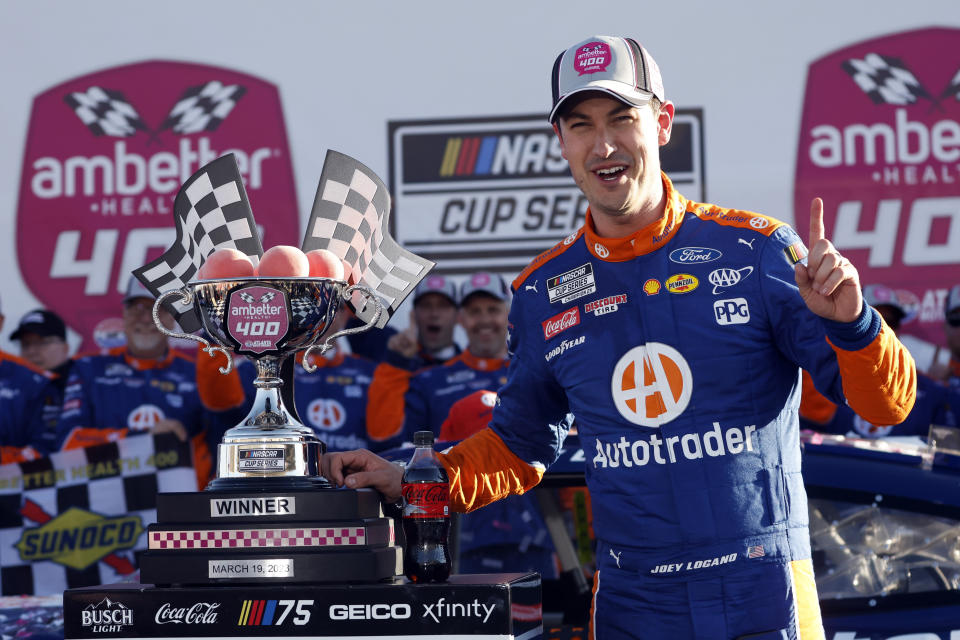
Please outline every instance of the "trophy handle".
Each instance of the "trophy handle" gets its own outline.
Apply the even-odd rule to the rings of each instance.
[[[205,352],[211,357],[218,351],[224,354],[227,359],[227,366],[218,368],[221,374],[227,374],[232,370],[233,362],[231,353],[223,347],[213,345],[202,337],[192,334],[171,331],[164,326],[159,317],[159,311],[164,301],[168,298],[179,295],[181,304],[191,304],[193,300],[193,293],[185,287],[180,289],[173,289],[162,294],[156,299],[152,311],[152,316],[155,324],[160,332],[168,337],[191,340],[201,343]]]
[[[379,298],[367,286],[357,284],[346,288],[340,296],[345,300],[349,300],[354,292],[358,291],[367,298],[367,302],[373,302],[376,310],[372,318],[364,326],[340,330],[329,337],[321,344],[311,345],[304,353],[302,364],[304,370],[311,374],[317,367],[310,362],[310,354],[314,349],[318,350],[320,355],[331,349],[336,338],[364,332],[374,327],[383,313],[383,305]]]

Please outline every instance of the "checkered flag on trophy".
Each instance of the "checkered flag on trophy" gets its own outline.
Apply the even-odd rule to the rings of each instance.
[[[376,326],[382,328],[404,300],[435,264],[405,249],[389,235],[390,196],[384,183],[373,171],[350,156],[330,150],[325,159],[319,184],[302,247],[303,252],[326,248],[347,263],[345,278],[372,288],[383,299],[385,311]],[[362,306],[364,298],[356,292],[350,304],[359,319],[367,322],[373,317],[374,308]]]
[[[225,85],[218,81],[214,80],[202,85],[188,88],[173,107],[161,126],[160,131],[171,129],[178,134],[186,134],[204,131],[214,131],[234,108],[239,100],[246,92],[246,88],[239,85]]]
[[[136,110],[119,91],[107,90],[97,86],[91,86],[84,92],[73,92],[63,98],[67,104],[95,136],[127,137],[133,135],[138,131],[146,131],[147,127]]]
[[[841,64],[842,68],[867,95],[876,104],[906,105],[915,103],[918,98],[932,99],[930,95],[913,74],[900,59],[869,53],[862,59],[850,59]]]
[[[228,154],[204,166],[187,180],[177,194],[174,205],[176,240],[166,252],[155,260],[135,270],[134,275],[157,297],[170,290],[184,287],[194,276],[207,257],[217,249],[232,248],[245,253],[256,265],[264,252],[234,154]],[[174,302],[171,309],[184,332],[193,332],[201,327],[194,313],[188,313],[192,306]]]

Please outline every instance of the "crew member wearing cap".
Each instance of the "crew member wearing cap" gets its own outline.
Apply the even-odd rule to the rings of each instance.
[[[0,464],[30,460],[54,450],[55,438],[50,438],[43,412],[47,398],[57,392],[52,386],[53,375],[24,359],[0,350]],[[0,312],[0,331],[3,327],[4,317]]]
[[[66,339],[66,326],[61,317],[52,311],[45,309],[36,309],[25,314],[20,320],[18,327],[10,336],[10,340],[19,341],[21,357],[35,366],[52,374],[53,378],[44,395],[42,412],[44,449],[51,451],[56,449],[57,425],[61,410],[65,386],[73,363],[69,356],[69,345]]]
[[[387,354],[384,361],[387,365],[411,372],[427,367],[441,364],[461,353],[461,349],[453,337],[458,308],[456,284],[444,275],[429,275],[414,290],[413,306],[408,327],[390,338],[387,343]]]
[[[805,386],[800,411],[802,425],[820,432],[866,438],[877,438],[889,436],[916,436],[926,440],[931,424],[953,427],[957,426],[956,407],[951,407],[951,395],[946,386],[918,371],[916,403],[905,420],[895,425],[875,425],[857,415],[851,407],[843,403],[838,406],[828,400],[814,388]],[[882,284],[870,284],[863,288],[863,301],[875,309],[889,328],[898,333],[906,312],[894,290]],[[826,421],[818,415],[811,416],[811,405],[829,405],[831,417]],[[809,378],[809,374],[804,372],[805,378]]]
[[[603,640],[633,637],[707,640],[743,637],[823,638],[811,558],[806,498],[801,475],[798,418],[801,367],[813,371],[815,385],[837,404],[845,398],[866,419],[877,424],[901,423],[913,406],[916,386],[915,363],[875,310],[864,304],[856,270],[823,235],[823,201],[812,201],[808,248],[792,228],[769,216],[686,200],[660,170],[659,148],[670,140],[675,108],[666,98],[659,70],[649,53],[633,39],[593,35],[559,54],[552,73],[553,105],[549,116],[574,179],[589,203],[584,227],[533,261],[513,283],[509,380],[499,391],[490,426],[440,456],[451,477],[451,508],[466,511],[535,486],[557,456],[574,414],[583,450],[598,545],[591,632]],[[351,487],[375,486],[391,499],[400,495],[401,469],[367,451],[326,455],[323,476]],[[738,126],[749,132],[749,116]]]
[[[92,445],[139,433],[173,433],[182,440],[193,439],[198,477],[206,478],[209,472],[209,460],[199,460],[200,455],[209,455],[203,440],[206,416],[198,395],[194,362],[191,358],[170,348],[167,337],[155,326],[152,314],[154,296],[135,278],[130,278],[123,302],[123,322],[126,344],[97,354],[77,357],[67,382],[57,435],[66,449]],[[162,308],[158,315],[167,328],[174,327],[174,318]]]
[[[458,319],[467,336],[467,349],[442,365],[423,369],[412,375],[405,369],[385,364],[378,366],[370,393],[367,414],[367,430],[375,450],[383,450],[411,439],[415,431],[429,429],[437,435],[454,402],[478,389],[497,389],[506,379],[506,339],[509,296],[507,285],[498,274],[477,271],[462,284],[459,295],[461,303]]]

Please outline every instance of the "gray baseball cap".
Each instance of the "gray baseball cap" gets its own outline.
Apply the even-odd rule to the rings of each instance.
[[[663,84],[659,68],[650,53],[634,39],[599,35],[589,37],[561,53],[555,61],[551,80],[553,103],[549,118],[550,122],[555,122],[560,108],[570,97],[585,91],[601,91],[632,106],[639,107],[647,104],[652,96],[663,102],[665,98]]]

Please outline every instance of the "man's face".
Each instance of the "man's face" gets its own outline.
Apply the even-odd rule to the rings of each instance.
[[[953,358],[960,361],[960,306],[949,311],[946,315],[944,326],[947,344]]]
[[[453,333],[457,320],[457,308],[450,299],[440,293],[427,293],[420,297],[414,305],[414,319],[417,327],[419,344],[428,352],[436,352],[453,344]]]
[[[506,337],[508,322],[508,307],[505,301],[481,293],[470,296],[463,304],[460,311],[460,323],[467,335],[469,352],[478,357],[485,358],[503,357],[506,350]]]
[[[166,351],[167,339],[156,326],[152,318],[153,300],[149,298],[136,298],[124,304],[123,318],[125,334],[128,348],[132,354],[147,357],[159,355]],[[166,328],[171,329],[174,325],[173,317],[166,310],[160,309],[159,317]]]
[[[585,195],[594,213],[615,216],[637,213],[659,205],[661,191],[659,147],[669,141],[674,109],[672,103],[666,102],[655,115],[651,106],[636,108],[600,93],[590,93],[588,97],[571,107],[558,119],[558,129],[563,157],[568,161],[574,179]]]
[[[20,351],[23,358],[41,369],[52,370],[64,363],[68,359],[69,347],[67,342],[58,336],[44,336],[34,333],[23,333],[20,337]]]

